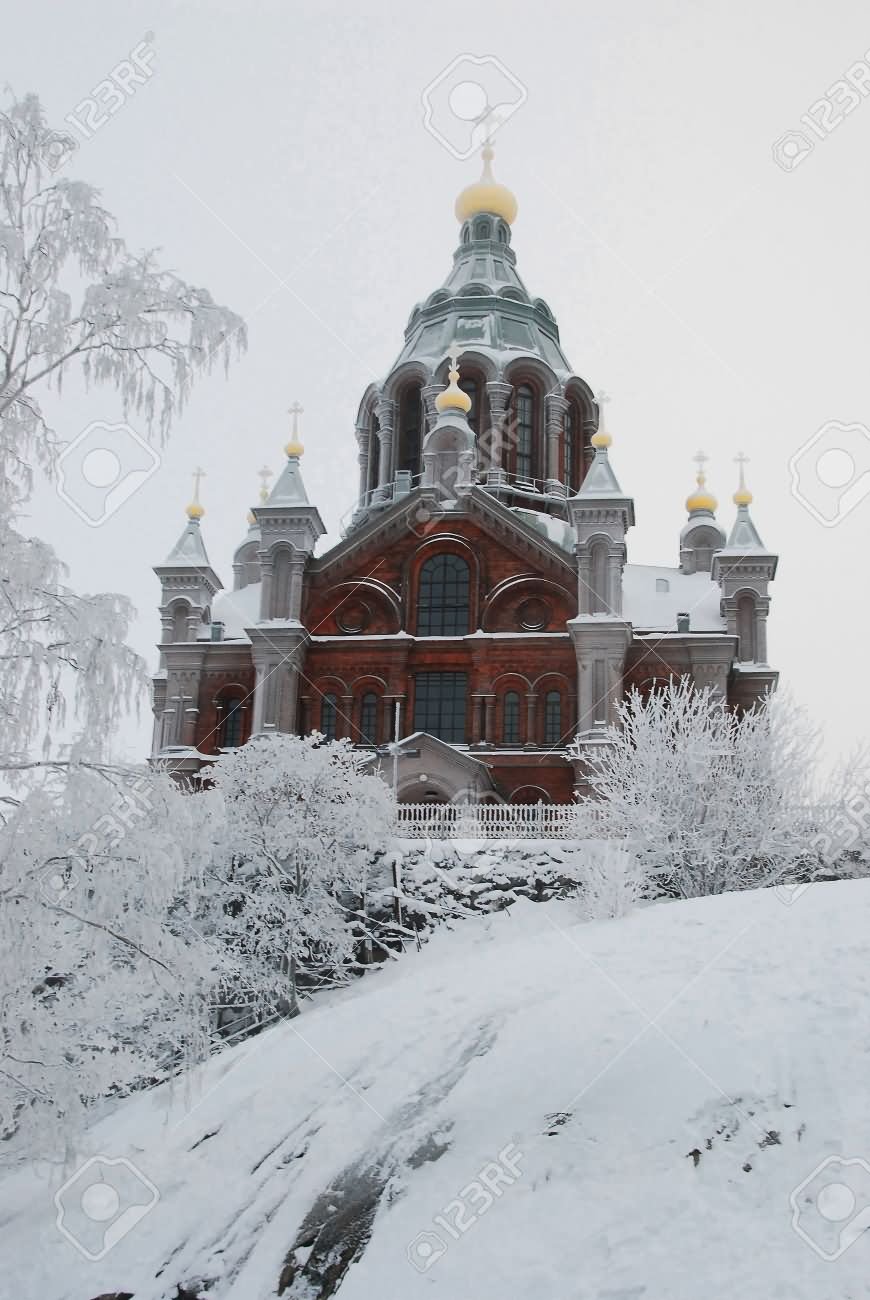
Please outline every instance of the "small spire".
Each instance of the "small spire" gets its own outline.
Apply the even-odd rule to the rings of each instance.
[[[709,459],[705,452],[700,451],[693,457],[698,467],[696,478],[696,490],[686,499],[686,510],[691,514],[698,512],[714,513],[718,504],[715,497],[707,490],[705,466]]]
[[[602,390],[597,396],[596,400],[599,408],[599,424],[595,433],[591,436],[590,443],[597,450],[607,450],[612,444],[612,437],[606,426],[605,411],[604,406],[611,398]]]
[[[750,459],[741,451],[735,458],[735,462],[739,467],[739,483],[738,490],[734,493],[733,498],[734,503],[739,507],[744,506],[748,507],[753,502],[753,496],[746,486],[745,479],[744,468]]]
[[[194,487],[193,498],[186,508],[186,512],[190,520],[197,521],[201,519],[205,512],[199,500],[200,482],[202,478],[206,476],[204,470],[199,466],[193,471]]]
[[[458,386],[459,374],[458,360],[463,351],[455,341],[448,350],[448,356],[450,360],[449,379],[449,386],[435,396],[435,405],[438,412],[442,413],[448,410],[459,410],[467,414],[471,410],[472,402],[468,394],[462,391]]]
[[[297,458],[302,456],[304,452],[304,447],[299,437],[298,422],[298,416],[304,413],[304,409],[297,400],[289,407],[288,412],[292,417],[292,422],[291,439],[285,446],[284,450],[288,458],[294,457]]]

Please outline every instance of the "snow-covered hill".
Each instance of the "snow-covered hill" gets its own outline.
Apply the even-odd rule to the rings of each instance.
[[[18,1173],[0,1181],[1,1292],[19,1300],[83,1300],[120,1291],[144,1300],[183,1296],[264,1300],[279,1291],[295,1300],[340,1294],[341,1300],[684,1300],[856,1300],[870,1294],[870,1131],[870,881],[813,886],[789,907],[772,891],[653,906],[625,920],[582,925],[567,904],[525,905],[439,933],[427,947],[210,1063],[188,1095],[161,1090],[127,1102],[89,1131],[82,1160],[96,1155],[133,1164],[92,1164],[59,1195],[63,1227],[99,1256],[109,1234],[120,1239],[101,1259],[90,1263],[58,1230],[54,1198],[63,1177]],[[818,1254],[793,1226],[792,1192],[811,1179],[796,1195],[799,1228],[818,1245]]]

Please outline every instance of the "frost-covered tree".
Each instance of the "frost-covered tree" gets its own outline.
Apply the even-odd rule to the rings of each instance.
[[[788,698],[779,695],[741,716],[732,712],[709,690],[697,690],[683,678],[643,699],[635,690],[621,703],[619,725],[611,728],[591,767],[591,777],[598,799],[594,812],[601,836],[624,841],[637,856],[644,871],[661,891],[684,898],[777,883],[791,876],[804,861],[813,822],[815,733]]]
[[[149,432],[162,437],[189,395],[195,376],[229,360],[245,344],[244,324],[235,314],[215,304],[207,290],[188,284],[172,271],[161,268],[154,253],[129,251],[94,187],[52,171],[60,151],[76,142],[49,126],[37,96],[29,95],[0,111],[0,580],[0,764],[17,769],[27,760],[29,745],[44,719],[46,733],[62,718],[68,698],[80,717],[79,739],[92,747],[107,734],[140,681],[140,664],[124,644],[131,607],[119,596],[79,596],[66,585],[64,565],[49,546],[20,532],[17,523],[31,492],[35,467],[52,474],[60,445],[43,412],[43,397],[77,367],[87,383],[114,387],[125,412],[134,411]]]
[[[203,889],[209,800],[185,796],[168,775],[146,771],[137,774],[78,766],[45,774],[0,826],[0,1151],[10,1156],[29,1150],[57,1156],[74,1143],[85,1109],[98,1098],[123,1094],[202,1056],[208,1048],[210,1000],[226,975],[224,954],[201,938],[193,920],[193,901]]]
[[[297,1011],[299,981],[303,972],[334,971],[349,959],[366,919],[358,911],[367,891],[367,875],[373,856],[384,848],[395,824],[392,794],[379,776],[366,770],[366,758],[346,740],[328,742],[316,733],[303,737],[278,734],[255,737],[244,747],[225,753],[214,766],[212,780],[221,805],[218,820],[222,829],[208,873],[208,886],[199,924],[220,948],[229,952],[235,968],[246,973],[243,988],[234,991],[237,1003],[250,996],[260,1017],[281,1010]]]

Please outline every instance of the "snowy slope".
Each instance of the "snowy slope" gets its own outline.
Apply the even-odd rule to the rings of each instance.
[[[335,1294],[329,1284],[315,1283],[345,1251],[360,1253],[339,1285],[340,1300],[488,1300],[850,1300],[870,1294],[870,1234],[828,1263],[793,1229],[790,1193],[831,1155],[870,1160],[870,1022],[868,1018],[870,881],[813,886],[789,907],[772,891],[653,906],[625,920],[581,925],[568,904],[525,905],[442,932],[424,949],[209,1064],[189,1096],[158,1091],[126,1103],[90,1131],[82,1156],[128,1157],[159,1190],[159,1201],[100,1262],[88,1262],[59,1234],[53,1196],[64,1176],[19,1172],[0,1181],[1,1293],[20,1300],[82,1300],[122,1290],[146,1300],[188,1295],[255,1300],[274,1295],[282,1273],[292,1300]],[[861,1231],[870,1202],[870,1166],[827,1170],[803,1194],[802,1224],[830,1255]],[[507,1148],[519,1177],[503,1176],[488,1210],[476,1176]],[[855,1207],[843,1189],[815,1200],[822,1182],[851,1186]]]

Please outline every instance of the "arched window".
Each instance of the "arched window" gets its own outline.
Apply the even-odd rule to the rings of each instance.
[[[245,714],[245,704],[241,695],[230,695],[220,698],[219,706],[218,747],[223,749],[239,747],[243,742],[243,737]]]
[[[378,745],[378,708],[379,700],[377,695],[373,692],[366,692],[362,697],[360,707],[360,721],[359,728],[362,744]]]
[[[188,620],[190,612],[190,606],[183,602],[175,605],[172,612],[172,623],[171,640],[174,642],[188,640]]]
[[[739,659],[743,662],[753,662],[757,659],[755,628],[755,601],[751,595],[742,595],[737,602],[737,628],[739,640]]]
[[[336,739],[338,702],[337,697],[334,693],[328,693],[323,695],[321,702],[321,715],[320,730],[327,740],[332,740]]]
[[[534,476],[535,406],[533,389],[526,383],[517,388],[515,409],[516,417],[516,473],[518,477],[530,479]]]
[[[480,434],[480,397],[481,387],[476,375],[470,374],[460,379],[459,387],[471,399],[471,406],[467,416],[467,420],[476,437]]]
[[[502,736],[503,744],[512,746],[520,744],[520,695],[515,691],[509,691],[503,697]]]
[[[562,738],[561,696],[558,691],[548,691],[545,697],[544,732],[544,743],[551,746],[558,745]]]
[[[370,494],[377,488],[379,481],[380,453],[379,420],[373,411],[371,418],[368,445],[368,490]]]
[[[291,557],[288,550],[282,547],[274,553],[273,561],[271,595],[271,617],[277,619],[285,619],[290,617]]]
[[[439,554],[428,559],[422,566],[420,571],[417,616],[417,635],[422,636],[456,636],[468,634],[469,629],[470,605],[470,573],[467,561],[453,554]]]
[[[583,479],[583,453],[581,443],[581,424],[579,411],[575,403],[570,401],[566,415],[564,441],[564,482],[569,492],[573,493],[577,491]]]
[[[399,446],[398,469],[408,471],[413,475],[419,474],[420,470],[422,420],[422,402],[421,391],[418,386],[411,386],[405,389],[400,402],[399,421]]]
[[[606,543],[602,541],[598,541],[591,546],[590,581],[590,591],[589,604],[591,613],[605,613],[610,611],[607,596],[607,583],[608,549]]]

